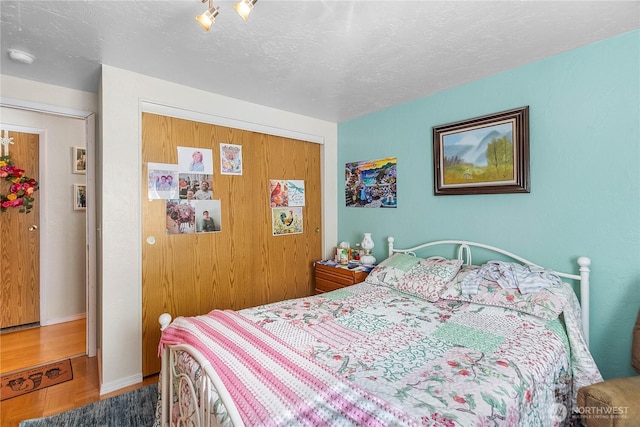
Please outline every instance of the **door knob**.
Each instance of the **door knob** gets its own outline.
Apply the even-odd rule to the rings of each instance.
[[[29,227],[28,226],[28,231],[33,231],[38,229],[38,226],[34,224],[35,225],[33,225]]]

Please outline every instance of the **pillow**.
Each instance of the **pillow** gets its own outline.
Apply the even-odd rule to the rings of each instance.
[[[451,281],[459,271],[463,260],[435,259],[423,259],[404,254],[395,254],[374,268],[365,281],[372,284],[384,285],[396,290],[413,295],[431,302],[437,301],[445,285]]]
[[[554,292],[555,288],[546,288],[537,293],[523,294],[517,289],[503,289],[498,283],[481,278],[477,294],[466,296],[462,294],[461,285],[466,276],[480,266],[465,266],[445,287],[443,292],[438,296],[442,299],[469,302],[482,305],[502,307],[519,312],[530,314],[548,320],[556,319],[564,309],[564,299],[562,295],[562,291]]]
[[[365,282],[376,285],[392,285],[398,281],[401,278],[414,266],[420,262],[420,258],[410,255],[402,253],[397,253],[384,260],[376,266],[374,268],[369,274],[365,280]]]

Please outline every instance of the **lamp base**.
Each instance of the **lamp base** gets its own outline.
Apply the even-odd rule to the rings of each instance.
[[[374,256],[370,255],[362,255],[360,259],[361,264],[367,266],[371,266],[375,264],[376,260],[376,259]]]

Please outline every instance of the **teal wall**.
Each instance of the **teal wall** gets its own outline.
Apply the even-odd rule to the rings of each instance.
[[[592,257],[591,296],[591,350],[604,378],[632,375],[630,364],[631,332],[640,302],[640,32],[634,31],[420,99],[340,124],[338,128],[338,164],[397,156],[398,209],[345,208],[343,168],[339,166],[338,241],[360,241],[364,232],[372,232],[376,246],[374,253],[380,260],[386,256],[386,236],[394,235],[397,247],[409,247],[428,240],[445,239],[466,239],[504,248],[537,263],[563,271],[575,271],[577,256]],[[525,194],[433,196],[432,127],[520,107],[530,106],[530,139],[531,193]]]

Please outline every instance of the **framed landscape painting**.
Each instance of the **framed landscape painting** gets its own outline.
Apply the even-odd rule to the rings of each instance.
[[[433,127],[434,189],[435,195],[492,194],[507,193],[529,193],[529,122],[528,118],[529,106],[439,126]]]

